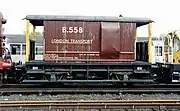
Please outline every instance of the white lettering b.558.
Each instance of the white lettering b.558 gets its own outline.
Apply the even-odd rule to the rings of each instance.
[[[62,33],[83,33],[83,28],[81,27],[62,27]]]

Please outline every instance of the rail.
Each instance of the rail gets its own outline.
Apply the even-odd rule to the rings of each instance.
[[[148,94],[153,94],[162,93],[164,94],[175,93],[179,94],[180,92],[180,88],[172,88],[174,87],[168,88],[151,88],[153,87],[142,88],[138,87],[140,88],[70,88],[38,88],[40,87],[32,88],[10,88],[6,87],[8,88],[0,88],[0,95],[5,95],[9,93],[14,94],[51,94],[56,93],[60,94],[61,93],[72,94],[81,93],[83,94],[88,93],[110,93],[108,94],[115,93],[122,93],[141,94],[139,93]]]
[[[36,108],[61,109],[117,109],[126,108],[131,109],[148,108],[159,108],[163,106],[163,107],[168,108],[180,108],[180,100],[83,100],[73,101],[67,100],[69,101],[0,101],[0,108],[18,108],[18,107],[22,109],[23,108],[31,108],[36,107]]]

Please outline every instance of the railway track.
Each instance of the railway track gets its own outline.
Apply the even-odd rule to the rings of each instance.
[[[62,88],[54,87],[48,87],[45,85],[47,87],[42,87],[41,85],[33,84],[13,84],[6,84],[8,85],[4,85],[0,88],[0,92],[1,94],[12,93],[18,93],[22,94],[28,93],[32,94],[33,93],[69,93],[180,93],[180,84],[163,84],[145,85],[137,85],[125,87],[113,87],[109,86],[103,87],[91,87],[87,86],[81,87],[66,87]]]
[[[86,100],[80,101],[82,100],[75,101],[71,101],[67,100],[69,101],[0,101],[0,107],[2,110],[13,109],[46,109],[50,110],[57,109],[123,109],[139,109],[146,108],[144,109],[151,108],[156,108],[160,109],[163,108],[169,109],[180,108],[180,101],[178,100]]]
[[[62,93],[62,94],[66,93],[66,94],[83,93],[135,93],[133,94],[138,93],[150,93],[150,94],[154,93],[158,94],[156,93],[180,93],[180,88],[121,88],[117,89],[109,88],[2,88],[1,87],[0,92],[2,95],[5,94],[51,94],[55,93],[54,94],[58,93],[58,94]]]

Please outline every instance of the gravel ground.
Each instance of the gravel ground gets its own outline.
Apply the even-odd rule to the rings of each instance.
[[[0,96],[0,101],[13,101],[11,100],[20,101],[37,101],[54,100],[163,100],[161,99],[166,100],[168,99],[173,100],[180,100],[180,95],[176,94],[143,94],[139,95],[129,94],[118,94],[120,95],[114,94],[103,94],[105,95],[99,94],[91,94],[87,95],[83,94],[72,95],[68,94],[63,94],[59,95],[16,95],[4,96]]]
[[[163,100],[161,99],[166,100],[168,99],[173,100],[180,100],[180,95],[176,94],[142,94],[138,95],[132,94],[118,94],[120,95],[114,94],[104,94],[106,95],[98,94],[92,94],[86,95],[88,94],[82,94],[72,95],[68,94],[52,95],[21,95],[17,94],[19,95],[2,96],[0,96],[0,101],[13,101],[11,100],[20,101],[37,101],[54,100]],[[100,110],[103,111],[158,111],[158,109],[131,109],[127,110],[123,109],[113,110],[109,110],[105,109],[107,110]],[[92,109],[90,110],[81,110],[84,111],[101,111],[99,110]],[[74,111],[72,110],[66,110],[59,109],[55,111]],[[168,111],[179,111],[176,109],[172,110],[168,109]],[[82,111],[80,110],[73,110],[76,111]],[[31,111],[35,111],[35,110],[28,110]],[[41,110],[37,110],[36,111],[40,111]],[[12,110],[15,111],[17,110]],[[18,111],[20,111],[19,109]]]

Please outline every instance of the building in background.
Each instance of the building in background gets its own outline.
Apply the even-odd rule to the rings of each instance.
[[[19,62],[19,61],[23,63],[25,62],[26,46],[26,44],[25,35],[21,34],[6,34],[5,37],[6,35],[7,44],[11,52],[12,61],[15,62]],[[43,36],[36,36],[35,41],[36,41],[35,52],[35,56],[36,54],[35,59],[38,60],[42,60],[43,56]]]

